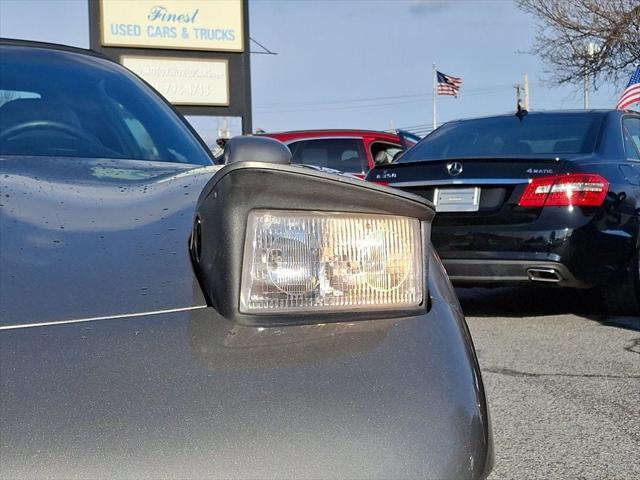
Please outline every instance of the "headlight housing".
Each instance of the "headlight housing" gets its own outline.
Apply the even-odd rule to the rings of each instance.
[[[199,285],[196,292],[203,292],[209,305],[225,318],[244,325],[265,326],[359,321],[418,315],[429,309],[427,282],[431,222],[435,213],[431,204],[422,197],[364,182],[297,166],[243,160],[230,163],[218,171],[203,189],[197,202],[190,245],[191,256]],[[247,153],[243,146],[244,137],[236,137],[236,153]],[[252,136],[252,146],[260,139]]]
[[[397,216],[348,213],[339,212],[254,210],[249,213],[245,240],[240,299],[240,312],[250,314],[264,314],[324,311],[347,311],[415,308],[423,302],[423,259],[419,219]]]

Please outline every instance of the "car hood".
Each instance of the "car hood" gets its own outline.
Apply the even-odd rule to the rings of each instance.
[[[167,310],[200,307],[206,303],[192,271],[187,245],[195,203],[204,185],[219,168],[146,161],[35,157],[2,157],[0,161],[0,230],[2,234],[0,244],[0,327]]]
[[[484,478],[491,465],[491,438],[481,378],[462,314],[440,262],[432,252],[429,270],[430,312],[418,316],[337,323],[264,327],[238,325],[206,307],[191,268],[187,247],[195,200],[216,169],[146,163],[24,158],[0,160],[2,187],[1,289],[0,380],[0,478]]]

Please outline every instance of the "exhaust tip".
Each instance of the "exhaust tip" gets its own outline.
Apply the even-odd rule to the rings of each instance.
[[[555,283],[559,283],[563,278],[557,270],[553,268],[531,268],[527,270],[527,272],[530,281],[534,282]]]

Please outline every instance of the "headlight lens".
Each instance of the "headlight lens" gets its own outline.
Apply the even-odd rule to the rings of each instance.
[[[418,219],[394,216],[321,212],[276,211],[256,210],[249,213],[246,237],[241,287],[240,311],[244,313],[279,313],[309,311],[338,311],[388,309],[405,309],[419,306],[423,299],[423,268],[420,223]]]

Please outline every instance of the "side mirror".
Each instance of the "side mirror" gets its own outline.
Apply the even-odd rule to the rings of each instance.
[[[224,147],[223,160],[223,164],[230,164],[249,161],[285,165],[291,164],[291,153],[287,146],[281,142],[272,138],[252,136],[238,136],[227,141]]]

